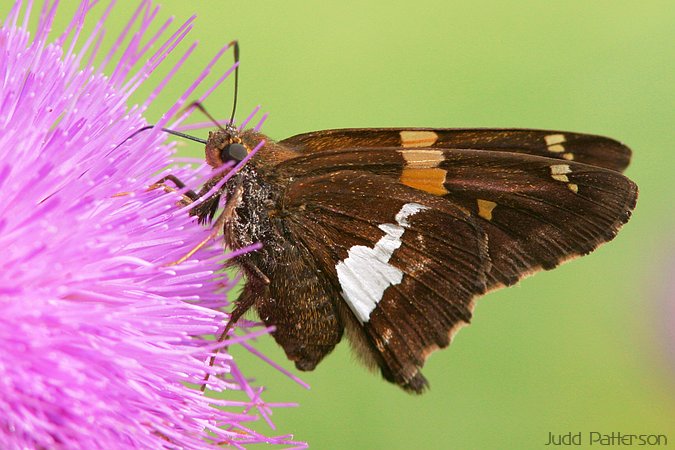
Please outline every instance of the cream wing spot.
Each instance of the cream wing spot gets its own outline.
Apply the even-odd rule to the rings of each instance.
[[[436,150],[405,150],[399,152],[404,159],[406,168],[415,169],[426,169],[439,167],[439,166],[444,159],[443,152]]]
[[[360,322],[365,323],[369,321],[370,315],[384,295],[386,289],[390,286],[400,284],[404,272],[388,263],[394,252],[402,243],[401,239],[406,229],[410,226],[408,218],[428,207],[415,203],[408,203],[403,205],[401,209],[395,216],[396,223],[387,223],[378,226],[385,234],[372,248],[360,245],[354,246],[349,249],[347,258],[337,264],[336,269],[343,297]]]
[[[553,164],[551,167],[551,174],[555,175],[559,175],[565,173],[572,173],[572,169],[570,169],[570,165],[568,164]]]
[[[578,184],[570,183],[569,177],[566,175],[572,173],[571,167],[567,164],[559,164],[550,166],[551,176],[554,180],[567,183],[568,188],[573,192],[576,193],[578,192]]]
[[[569,182],[567,174],[571,173],[570,165],[565,164],[559,164],[555,165],[551,165],[550,168],[551,173],[551,177],[555,180],[563,182]]]
[[[555,164],[557,165],[552,165],[550,166],[551,174],[554,175],[566,174],[571,173],[571,169],[569,165],[567,164]]]
[[[567,151],[563,144],[566,142],[566,138],[564,134],[552,134],[544,137],[548,152],[562,154],[561,157],[567,160],[573,160],[574,156],[572,152]]]
[[[561,153],[565,151],[563,144],[566,140],[564,134],[551,134],[553,135],[548,135],[544,137],[545,142],[548,149],[548,151],[555,153]]]
[[[428,147],[433,146],[438,139],[438,134],[432,131],[416,130],[411,130],[405,131],[400,131],[401,146],[406,147]]]
[[[556,144],[560,144],[566,141],[564,134],[552,134],[544,137],[547,146],[556,145]]]

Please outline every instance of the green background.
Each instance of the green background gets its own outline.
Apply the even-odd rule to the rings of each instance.
[[[421,397],[410,396],[359,366],[344,343],[312,373],[300,374],[312,387],[308,392],[245,352],[235,351],[243,371],[267,386],[266,401],[299,401],[300,408],[275,410],[277,434],[291,433],[318,449],[402,449],[406,448],[513,449],[543,448],[549,432],[665,433],[675,449],[675,352],[674,221],[675,103],[675,9],[670,1],[627,2],[609,1],[414,1],[263,1],[255,2],[163,0],[159,18],[174,14],[179,21],[197,13],[196,26],[188,39],[201,41],[194,57],[150,111],[148,120],[156,120],[222,45],[235,38],[241,42],[240,102],[237,116],[242,119],[258,103],[271,115],[262,130],[276,140],[310,130],[343,127],[413,126],[450,127],[519,127],[560,129],[608,135],[627,143],[635,152],[627,173],[641,188],[635,215],[613,242],[589,256],[525,280],[516,287],[492,293],[479,302],[473,324],[459,334],[450,348],[434,354],[424,368],[432,390]],[[228,82],[205,102],[212,113],[226,119],[231,108],[232,84]],[[108,34],[114,36],[136,3],[124,0],[111,17]],[[259,348],[289,369],[295,370],[270,338],[260,339]],[[197,144],[181,143],[181,156],[203,154]],[[219,74],[230,65],[229,54],[216,68]],[[271,433],[263,422],[256,428]]]

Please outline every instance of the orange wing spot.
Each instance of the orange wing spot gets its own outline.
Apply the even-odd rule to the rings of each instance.
[[[496,207],[497,203],[490,201],[481,199],[477,199],[478,215],[483,218],[489,221],[492,220],[492,210]]]
[[[423,169],[405,168],[402,173],[400,179],[401,183],[410,187],[435,195],[442,196],[448,194],[449,192],[444,186],[445,178],[446,180],[447,171],[439,168],[427,168]]]

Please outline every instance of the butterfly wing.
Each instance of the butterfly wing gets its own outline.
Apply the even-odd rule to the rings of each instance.
[[[279,167],[287,176],[296,177],[306,173],[328,172],[336,170],[362,170],[392,177],[401,183],[427,193],[453,200],[480,218],[489,238],[490,256],[494,267],[488,277],[488,289],[513,284],[525,275],[541,268],[552,269],[565,259],[588,253],[614,236],[619,226],[627,221],[637,200],[637,185],[614,170],[626,168],[631,150],[612,139],[597,136],[544,130],[442,130],[352,129],[311,133],[297,136],[281,142],[299,144],[305,154],[287,161]],[[390,147],[375,147],[370,139],[382,139],[388,144],[406,133],[434,133],[434,147]],[[334,138],[338,147],[351,143],[371,142],[371,147],[327,149],[324,145],[329,136]],[[561,143],[543,145],[547,142],[565,142],[576,159],[565,159],[560,152],[551,152],[549,147]],[[442,148],[438,146],[451,144],[460,146],[483,145],[477,148]],[[431,143],[431,138],[425,142],[419,135],[414,144]]]
[[[413,392],[421,392],[427,384],[419,370],[428,354],[434,349],[448,345],[455,330],[470,321],[475,296],[484,292],[486,275],[489,265],[486,236],[470,213],[449,201],[420,192],[395,182],[388,177],[365,172],[343,170],[321,175],[305,177],[293,183],[285,195],[288,218],[285,225],[303,247],[311,248],[322,276],[328,277],[333,286],[340,315],[351,341],[367,362],[378,365],[385,378]]]
[[[623,171],[628,165],[631,155],[630,149],[614,139],[595,135],[549,130],[515,129],[446,129],[424,128],[375,128],[371,129],[346,129],[326,130],[301,134],[279,142],[304,153],[312,153],[330,150],[361,148],[389,148],[393,149],[410,148],[455,149],[477,149],[527,154],[569,161],[579,162],[616,171]]]
[[[620,226],[628,220],[637,198],[637,186],[615,170],[569,160],[491,149],[392,148],[360,148],[316,151],[284,162],[276,170],[294,180],[283,197],[294,225],[290,231],[309,248],[313,248],[320,265],[349,307],[344,319],[356,342],[380,367],[384,377],[416,393],[427,385],[419,370],[430,351],[446,346],[457,329],[470,320],[474,297],[487,290],[510,284],[537,270],[553,268],[561,262],[589,252],[614,237]],[[398,220],[407,205],[417,211],[405,219],[406,227]]]

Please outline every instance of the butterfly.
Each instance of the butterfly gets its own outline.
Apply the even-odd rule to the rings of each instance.
[[[259,243],[262,248],[236,256],[235,262],[245,274],[245,284],[223,336],[245,312],[254,309],[265,324],[276,328],[271,334],[299,370],[313,370],[346,335],[360,359],[407,392],[422,393],[429,384],[420,371],[431,352],[448,346],[459,329],[470,323],[476,299],[487,292],[513,284],[536,271],[552,269],[567,260],[584,255],[613,238],[630,217],[639,193],[636,184],[622,174],[632,156],[628,147],[612,139],[593,135],[550,130],[401,128],[342,129],[311,132],[275,142],[260,133],[228,125],[210,133],[205,145],[206,161],[216,170],[227,164],[238,164],[238,170],[213,195],[206,196],[224,176],[221,170],[198,192],[187,191],[187,202],[201,200],[191,211],[202,223],[214,220],[222,196],[228,201],[215,226],[223,231],[226,246],[234,251]],[[264,146],[254,154],[250,152],[264,141]]]

